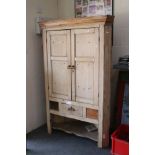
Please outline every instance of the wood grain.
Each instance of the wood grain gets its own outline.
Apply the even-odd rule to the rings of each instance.
[[[93,16],[95,17],[90,17],[76,18],[70,19],[60,20],[56,20],[44,21],[39,23],[41,28],[43,29],[44,28],[49,28],[56,27],[67,26],[65,25],[69,26],[78,25],[84,24],[99,23],[113,23],[114,17],[115,16]]]
[[[112,45],[112,27],[110,26],[105,26],[105,30],[104,35],[105,44],[104,49],[105,49],[104,60],[104,86],[103,107],[104,107],[103,110],[103,137],[102,146],[104,147],[108,147],[109,143],[109,136],[110,120],[110,108],[111,92],[111,79],[112,63]]]
[[[98,110],[87,108],[86,109],[86,117],[89,118],[94,119],[98,119]]]

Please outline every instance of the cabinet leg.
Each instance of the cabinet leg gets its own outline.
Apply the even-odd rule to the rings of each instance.
[[[99,135],[98,140],[98,146],[99,148],[103,148],[103,137],[102,130],[98,130],[98,137]]]
[[[98,147],[101,148],[102,148],[102,124],[100,123],[98,127]],[[100,118],[99,119],[100,121]]]
[[[104,138],[105,137],[104,135],[102,140],[98,141],[98,147],[101,148],[105,148],[109,146],[109,136],[107,134],[107,138]]]
[[[106,139],[104,140],[103,141],[102,147],[104,148],[107,148],[109,145],[109,139]]]
[[[101,148],[102,148],[102,142],[100,141],[98,141],[98,147]]]
[[[47,114],[47,126],[48,134],[51,134],[52,132],[52,126],[50,118],[50,114]]]
[[[106,126],[104,126],[101,124],[99,124],[98,135],[99,136],[98,139],[98,147],[101,148],[105,148],[109,146],[109,128],[106,128]]]

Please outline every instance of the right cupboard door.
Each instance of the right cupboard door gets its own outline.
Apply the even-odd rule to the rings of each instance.
[[[72,65],[75,69],[72,70],[72,100],[77,102],[81,102],[89,104],[93,104],[97,105],[98,103],[98,79],[99,55],[99,35],[98,28],[91,28],[87,29],[79,29],[71,30],[71,59]]]

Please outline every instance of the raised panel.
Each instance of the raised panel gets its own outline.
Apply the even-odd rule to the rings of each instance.
[[[65,61],[52,61],[51,65],[52,75],[52,94],[55,94],[66,95],[67,97],[68,91],[67,92],[68,87],[68,77],[67,62]]]
[[[76,65],[76,98],[77,98],[79,102],[83,102],[85,100],[87,102],[93,103],[92,102],[93,98],[94,82],[94,64],[91,62],[77,62]]]
[[[75,52],[76,50],[75,55],[77,57],[93,57],[94,55],[94,47],[95,49],[94,45],[95,39],[92,35],[94,34],[92,33],[84,32],[86,33],[80,34],[76,34],[76,39],[75,37],[76,42],[76,46],[75,49],[76,47]]]
[[[67,38],[66,31],[59,31],[61,32],[52,33],[51,31],[50,35],[51,33],[51,37],[50,41],[51,39],[50,45],[51,43],[51,56],[53,57],[57,56],[58,57],[63,57],[67,56],[67,47],[66,49],[67,43]]]

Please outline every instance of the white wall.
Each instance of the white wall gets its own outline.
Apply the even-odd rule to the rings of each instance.
[[[114,0],[114,14],[115,18],[114,23],[114,37],[113,54],[113,63],[116,63],[118,61],[118,57],[122,56],[129,53],[129,0]]]
[[[70,18],[74,18],[75,17],[74,12],[74,0],[58,0],[58,17],[62,19]]]
[[[44,78],[43,63],[42,42],[42,37],[38,35],[35,34],[35,17],[39,14],[36,12],[41,12],[42,16],[49,17],[57,18],[58,13],[57,10],[57,0],[27,0],[27,14],[26,21],[27,19],[26,32],[27,37],[26,39],[27,43],[26,44],[27,57],[26,58],[26,80],[27,78],[26,85],[27,88],[26,93],[26,128],[26,132],[30,132],[31,130],[35,129],[45,123],[46,119],[45,108],[45,104],[44,83]]]

